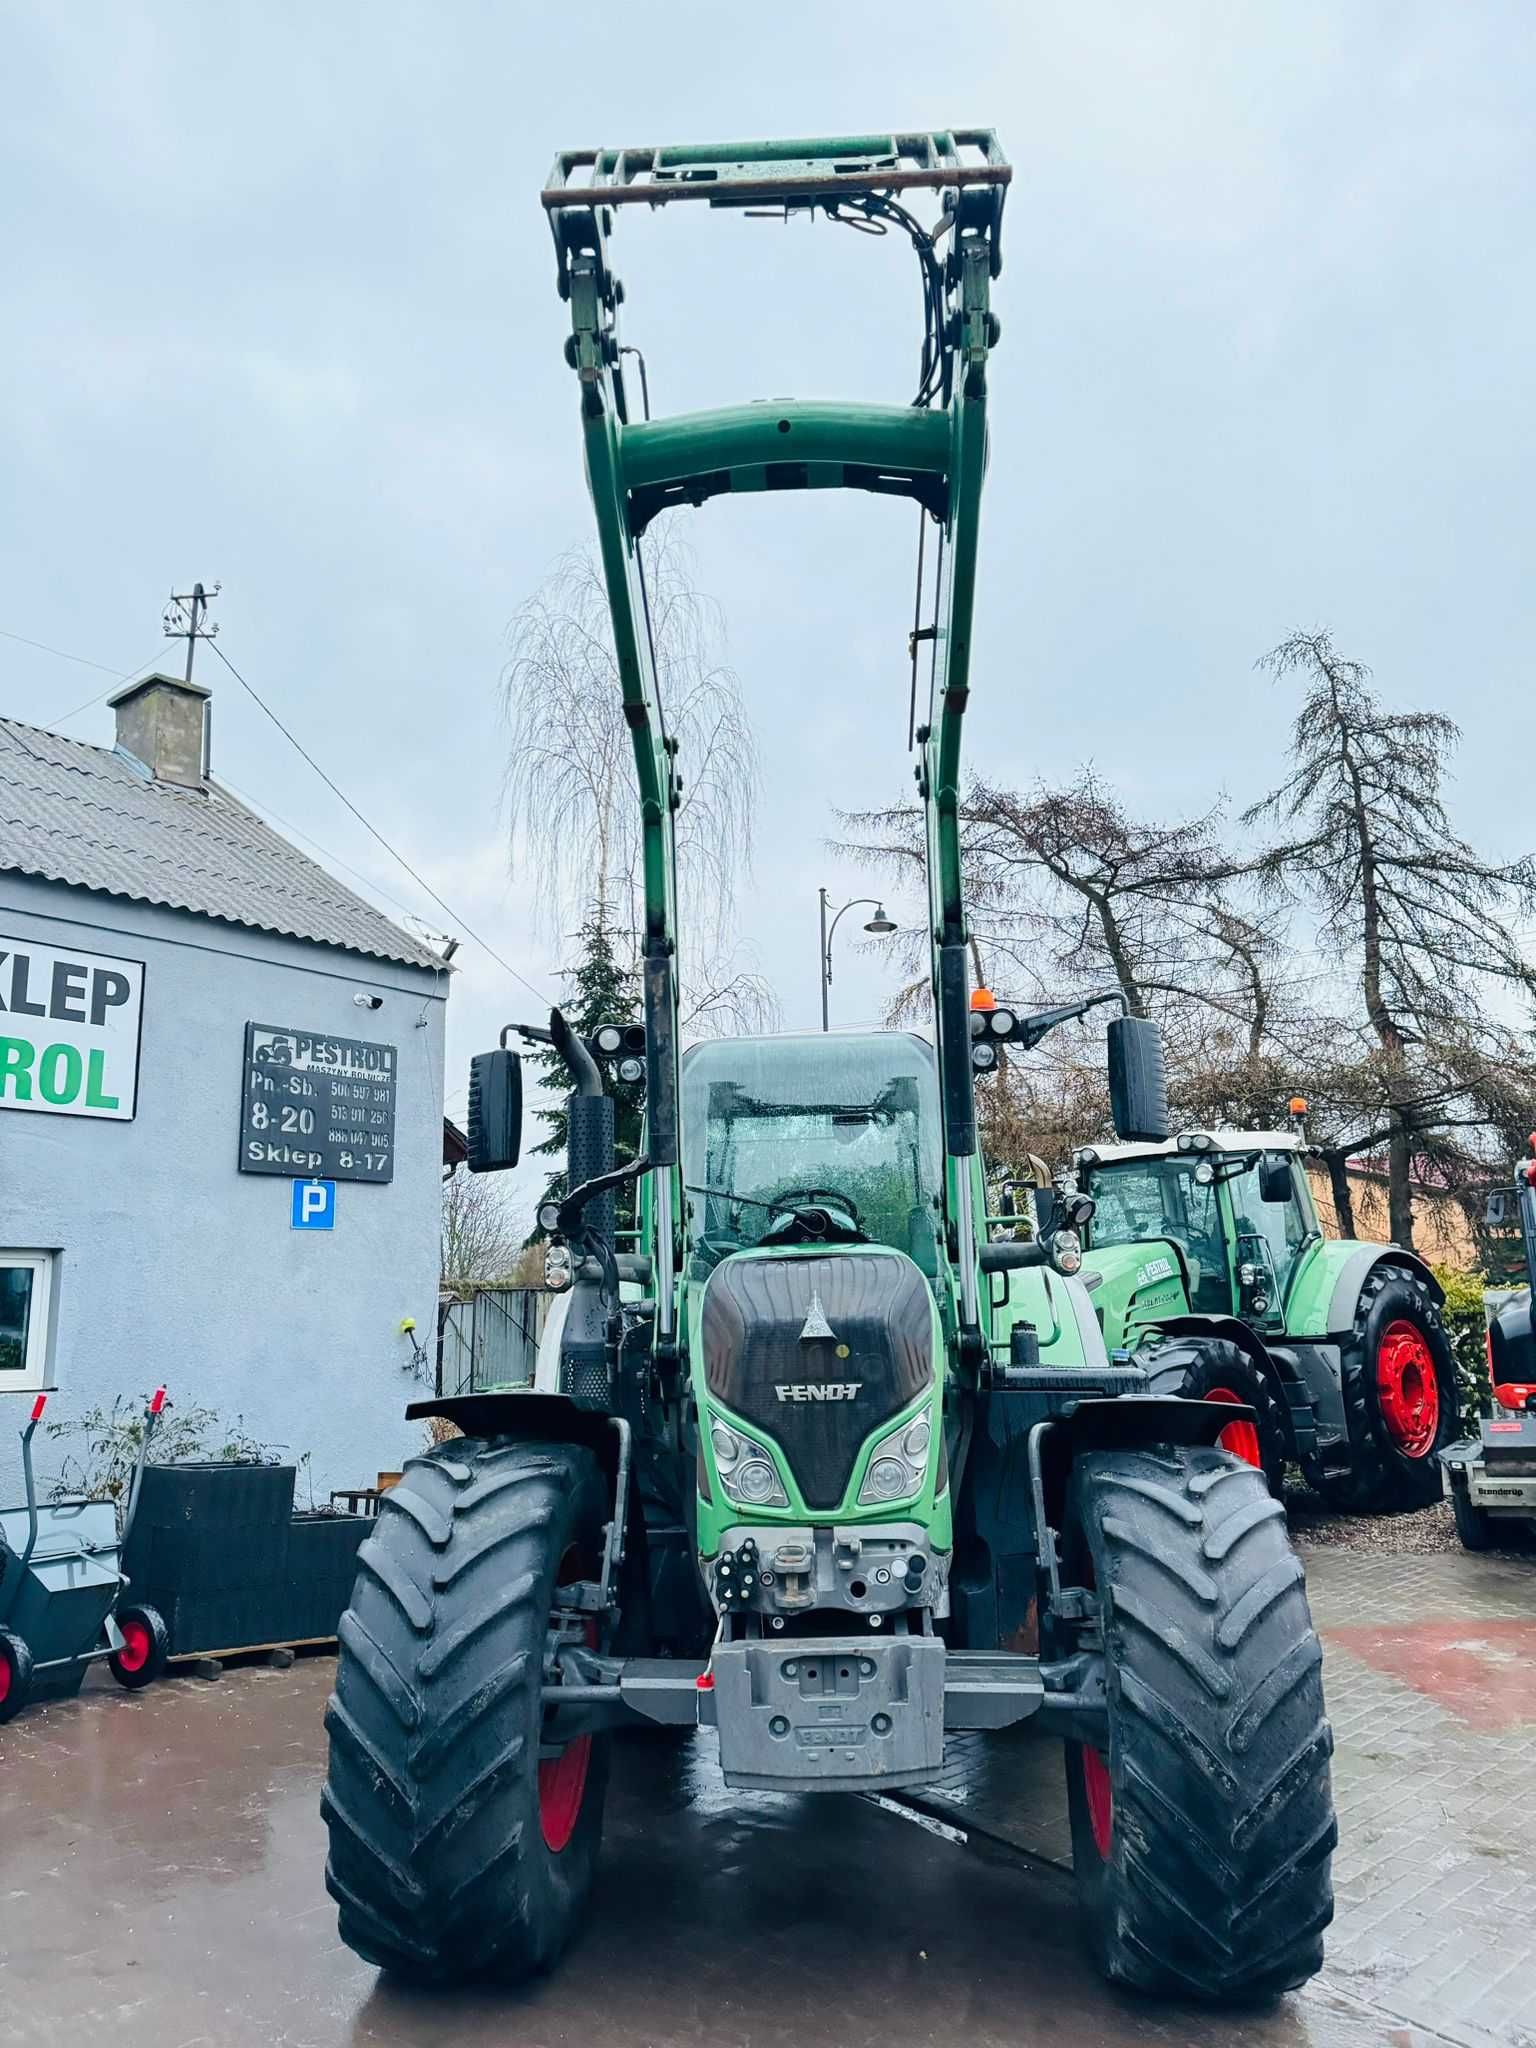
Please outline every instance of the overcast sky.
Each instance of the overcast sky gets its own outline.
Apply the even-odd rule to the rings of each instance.
[[[371,819],[504,957],[549,991],[560,948],[536,929],[498,819],[507,623],[556,555],[591,532],[552,251],[536,195],[557,147],[957,124],[995,125],[1017,169],[1007,213],[970,730],[971,759],[1001,781],[1067,775],[1086,758],[1149,814],[1248,801],[1277,779],[1292,701],[1251,667],[1290,628],[1325,623],[1395,702],[1448,709],[1466,730],[1453,815],[1490,852],[1527,851],[1536,632],[1532,87],[1536,10],[1518,0],[1163,0],[782,4],[767,15],[707,5],[179,5],[11,0],[3,15],[0,628],[125,672],[154,654],[166,590],[222,577],[221,645]],[[743,923],[794,1027],[816,1021],[816,889],[869,894],[875,881],[824,851],[834,809],[902,795],[914,519],[908,505],[830,492],[680,512],[758,721],[766,785]],[[920,328],[908,246],[698,210],[625,217],[614,252],[659,412],[763,395],[909,397]],[[215,770],[271,817],[365,876],[377,900],[459,930],[389,861],[212,660]],[[466,1057],[533,1000],[467,940],[450,1008],[448,1107],[461,1114]],[[0,710],[54,726],[110,677],[0,639]],[[840,1022],[877,1016],[889,977],[848,948],[834,996]],[[101,704],[63,722],[76,738],[111,740]]]

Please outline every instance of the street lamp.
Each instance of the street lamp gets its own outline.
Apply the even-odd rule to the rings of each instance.
[[[823,1032],[829,1031],[829,991],[832,978],[832,939],[838,923],[847,910],[857,907],[872,907],[875,915],[862,927],[870,934],[883,936],[895,932],[898,926],[887,916],[882,902],[872,899],[854,899],[840,907],[832,916],[830,928],[828,922],[829,899],[824,887],[819,890],[821,946],[821,1003]]]

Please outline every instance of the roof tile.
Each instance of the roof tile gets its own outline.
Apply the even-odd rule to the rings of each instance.
[[[436,968],[441,957],[305,856],[214,780],[205,793],[155,781],[131,757],[0,717],[0,869],[191,912],[257,930],[303,939],[386,960]]]

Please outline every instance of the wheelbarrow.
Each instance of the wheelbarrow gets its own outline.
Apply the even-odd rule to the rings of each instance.
[[[153,1607],[123,1602],[130,1584],[119,1563],[137,1505],[144,1465],[166,1399],[163,1386],[148,1403],[121,1537],[115,1502],[71,1497],[38,1505],[31,1443],[49,1397],[39,1394],[21,1437],[26,1506],[0,1510],[0,1723],[13,1718],[33,1695],[65,1696],[78,1690],[88,1664],[105,1658],[116,1682],[132,1690],[148,1684],[164,1670],[169,1640],[165,1622]]]

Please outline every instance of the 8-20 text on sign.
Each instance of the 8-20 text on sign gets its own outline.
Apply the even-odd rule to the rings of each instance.
[[[387,1183],[393,1176],[398,1055],[395,1046],[248,1022],[246,1028],[239,1157],[240,1171],[296,1178]]]

